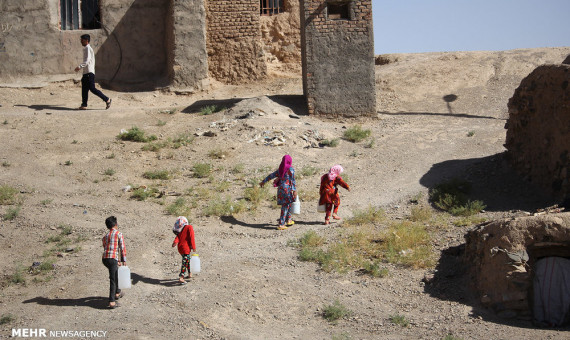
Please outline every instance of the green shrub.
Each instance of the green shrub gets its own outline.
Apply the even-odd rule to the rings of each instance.
[[[166,170],[158,170],[154,171],[147,171],[143,173],[143,177],[147,179],[155,180],[157,179],[164,180],[168,180],[170,176],[168,171]]]
[[[217,149],[210,150],[208,154],[209,157],[213,159],[222,159],[226,158],[229,154],[229,152],[221,149],[219,148],[215,148]]]
[[[13,284],[18,284],[25,283],[26,281],[22,272],[22,270],[21,268],[17,268],[14,273],[10,277],[9,282]]]
[[[18,190],[15,189],[6,185],[0,185],[0,205],[7,205],[16,204],[18,195]]]
[[[385,232],[382,238],[382,247],[385,252],[385,257],[388,262],[399,264],[416,269],[421,268],[427,268],[432,267],[435,263],[434,255],[431,246],[431,238],[424,225],[419,224],[408,221],[401,222],[392,224]]]
[[[219,112],[225,109],[224,107],[213,105],[209,105],[201,108],[199,113],[202,115],[208,115]]]
[[[16,318],[15,316],[9,313],[5,314],[1,314],[3,315],[0,317],[0,325],[3,325],[8,324],[14,321]]]
[[[230,197],[226,197],[226,200],[222,199],[218,196],[208,201],[207,205],[204,209],[203,214],[207,216],[231,216],[241,213],[245,208],[245,200],[233,201]]]
[[[204,163],[198,163],[193,166],[193,173],[194,177],[201,178],[207,178],[210,174],[212,170],[212,166],[210,164]]]
[[[104,171],[104,175],[109,176],[113,176],[115,174],[115,170],[110,168],[109,168]]]
[[[363,267],[363,271],[373,277],[383,278],[387,276],[388,276],[389,271],[385,268],[381,268],[380,265],[381,262],[377,260],[378,261],[370,262],[366,262]]]
[[[389,317],[391,322],[402,327],[407,327],[409,326],[409,322],[406,317],[398,314],[394,314],[396,315],[390,315]]]
[[[371,131],[367,129],[365,130],[364,131],[360,125],[356,125],[347,129],[344,133],[343,136],[344,139],[354,143],[359,142],[367,138],[371,135]]]
[[[305,166],[298,172],[299,178],[308,177],[310,177],[315,175],[319,173],[319,169],[312,166]]]
[[[376,224],[382,222],[385,218],[385,213],[383,209],[369,205],[368,208],[361,210],[357,210],[353,212],[353,216],[344,222],[345,225],[350,226],[356,226],[368,224]]]
[[[485,206],[482,201],[472,201],[467,198],[471,190],[471,184],[466,181],[458,179],[452,179],[452,180],[445,182],[439,184],[429,191],[429,199],[437,208],[450,213],[455,216],[468,216],[476,214],[485,208]]]
[[[131,198],[135,199],[139,201],[143,201],[150,197],[151,197],[155,196],[158,192],[157,188],[153,188],[139,187],[132,192],[131,197]]]
[[[173,149],[177,149],[183,146],[186,146],[192,143],[194,139],[194,135],[193,137],[190,133],[183,133],[174,138],[171,142],[172,146]]]
[[[333,304],[324,307],[323,312],[323,316],[327,321],[331,322],[335,322],[340,319],[349,316],[351,313],[348,309],[337,300],[335,300]]]
[[[410,220],[414,222],[425,222],[429,221],[432,217],[432,211],[429,207],[421,206],[413,206],[411,209]]]
[[[180,197],[175,200],[175,202],[167,206],[166,210],[170,215],[177,216],[189,216],[190,214],[190,208],[187,204],[187,200],[182,197]]]
[[[333,147],[337,147],[339,144],[339,138],[335,138],[333,139],[326,139],[319,141],[319,145],[322,146]]]
[[[134,125],[132,128],[127,131],[123,132],[122,132],[116,137],[119,139],[124,141],[143,142],[147,142],[152,141],[157,139],[156,135],[152,135],[148,137],[145,136],[145,132]]]
[[[8,208],[5,214],[2,216],[4,220],[8,221],[13,220],[19,215],[21,208],[21,206],[19,205],[15,207]]]

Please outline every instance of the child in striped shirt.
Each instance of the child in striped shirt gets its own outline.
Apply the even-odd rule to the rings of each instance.
[[[105,221],[108,231],[102,240],[104,250],[102,258],[103,264],[108,268],[110,284],[109,293],[109,303],[108,308],[113,309],[120,306],[115,301],[124,295],[118,287],[118,266],[122,265],[126,265],[126,250],[123,235],[118,229],[118,224],[115,216],[110,216]]]

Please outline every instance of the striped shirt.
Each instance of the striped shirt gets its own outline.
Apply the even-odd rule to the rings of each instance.
[[[120,262],[126,262],[126,250],[124,241],[122,233],[115,229],[111,229],[102,239],[104,251],[102,258],[111,258],[115,259]],[[119,260],[118,254],[119,250],[121,254],[121,259]]]

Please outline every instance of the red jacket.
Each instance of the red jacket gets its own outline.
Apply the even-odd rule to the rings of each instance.
[[[349,186],[339,175],[332,181],[328,178],[328,174],[326,174],[321,177],[320,194],[319,205],[328,204],[332,204],[338,206],[340,203],[340,197],[337,186],[341,185],[340,186],[348,190]]]
[[[178,244],[178,250],[181,255],[185,255],[190,254],[191,249],[192,250],[196,251],[194,232],[192,225],[186,225],[182,230],[176,237],[174,241],[175,244]]]

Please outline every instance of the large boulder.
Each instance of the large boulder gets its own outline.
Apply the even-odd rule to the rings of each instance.
[[[506,126],[507,132],[505,145],[508,158],[514,168],[533,183],[557,199],[561,199],[570,194],[570,65],[545,65],[537,68],[523,80],[508,103],[509,116]]]

